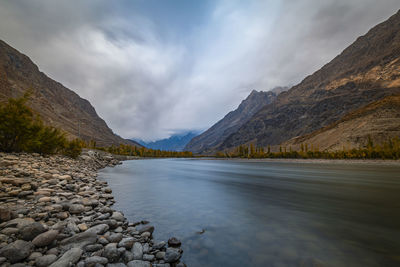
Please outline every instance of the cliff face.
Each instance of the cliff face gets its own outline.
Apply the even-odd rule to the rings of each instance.
[[[365,35],[359,38],[339,55],[319,70],[288,91],[281,93],[273,103],[264,107],[235,132],[228,136],[217,149],[222,150],[232,148],[241,144],[252,143],[262,146],[279,144],[294,137],[307,134],[337,121],[349,112],[383,98],[400,92],[400,11],[386,21],[374,27]]]
[[[231,134],[235,132],[250,118],[264,106],[273,102],[276,98],[276,94],[272,92],[264,92],[262,91],[258,92],[253,90],[249,96],[244,100],[241,103],[237,109],[228,113],[224,118],[219,121],[205,132],[194,138],[187,144],[184,150],[191,151],[195,153],[205,153],[213,151],[217,147]]]
[[[94,108],[89,102],[61,84],[53,80],[40,71],[36,65],[25,55],[22,54],[4,42],[0,40],[0,101],[7,101],[8,98],[21,96],[26,90],[30,89],[33,93],[29,102],[30,107],[39,114],[46,124],[59,128],[66,132],[68,137],[73,138],[79,137],[85,140],[94,140],[101,146],[117,145],[121,143],[138,145],[136,143],[126,140],[113,133],[104,120],[99,117]]]
[[[326,150],[331,151],[353,148],[366,145],[369,137],[377,144],[381,144],[392,138],[400,136],[400,95],[389,96],[351,112],[338,121],[309,134],[291,139],[281,144],[286,147],[290,147],[295,150],[299,150],[302,144],[307,144],[322,151]]]

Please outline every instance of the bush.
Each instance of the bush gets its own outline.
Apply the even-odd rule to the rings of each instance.
[[[81,154],[82,148],[82,142],[78,139],[76,139],[69,142],[66,142],[64,147],[63,154],[72,158],[76,158]]]
[[[39,116],[35,114],[26,104],[29,98],[29,92],[22,97],[16,99],[10,98],[7,103],[0,105],[0,151],[7,152],[34,152],[42,154],[52,154],[62,152],[66,155],[76,158],[81,153],[81,145],[79,140],[67,141],[64,133],[60,130],[50,126],[45,126]]]

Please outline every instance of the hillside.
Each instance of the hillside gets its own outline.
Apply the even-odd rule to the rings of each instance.
[[[266,92],[260,91],[260,92],[253,90],[247,98],[243,100],[236,110],[229,112],[226,116],[200,135],[192,139],[186,146],[184,150],[191,151],[195,153],[206,153],[209,151],[213,151],[217,147],[231,134],[235,132],[249,119],[259,110],[264,106],[273,102],[276,98],[276,94],[272,92]]]
[[[400,11],[386,21],[374,27],[365,35],[360,37],[340,54],[327,64],[313,74],[307,77],[299,84],[293,87],[289,91],[281,93],[273,103],[264,107],[250,119],[237,131],[228,136],[216,149],[221,150],[232,148],[241,144],[253,143],[259,146],[276,145],[295,137],[307,134],[337,121],[346,114],[370,103],[400,92]]]
[[[305,136],[293,138],[282,145],[298,151],[302,143],[311,146],[311,143],[315,149],[317,147],[322,151],[326,150],[330,151],[341,150],[344,148],[351,148],[366,145],[369,137],[377,144],[381,144],[392,138],[400,136],[400,95],[388,96],[381,100],[369,104],[346,115],[339,121],[325,127]]]
[[[99,117],[94,108],[87,100],[82,98],[74,92],[61,84],[53,80],[40,71],[36,65],[25,55],[22,54],[4,42],[0,40],[0,102],[7,101],[8,98],[21,96],[25,91],[29,89],[33,91],[32,97],[28,104],[39,114],[46,124],[59,128],[66,132],[69,138],[74,138],[79,137],[87,141],[92,140],[96,141],[98,146],[107,146],[113,144],[117,145],[121,143],[138,145],[138,144],[124,139],[113,133],[104,120]]]
[[[159,140],[152,142],[146,142],[137,140],[138,143],[146,147],[146,148],[163,150],[166,151],[183,151],[185,147],[197,134],[192,132],[187,132],[189,133],[174,135],[168,138]]]

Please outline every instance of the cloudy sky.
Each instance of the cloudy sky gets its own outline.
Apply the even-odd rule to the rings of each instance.
[[[280,0],[213,0],[138,0],[127,1],[91,0],[0,0],[0,38],[27,55],[48,75],[73,90],[93,104],[99,114],[115,132],[126,138],[139,138],[147,140],[154,140],[187,130],[205,130],[238,105],[253,90],[268,90],[276,86],[294,85],[332,59],[359,36],[364,34],[374,25],[385,20],[400,9],[400,1],[396,0]]]

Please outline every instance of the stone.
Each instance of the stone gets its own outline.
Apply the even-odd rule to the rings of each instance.
[[[128,267],[123,263],[110,263],[105,266],[107,267]]]
[[[85,223],[82,223],[77,225],[80,231],[84,232],[85,231],[89,228],[88,227]]]
[[[1,249],[0,250],[0,257],[4,257],[8,259],[11,263],[16,263],[26,258],[30,255],[30,252],[33,247],[32,243],[30,242],[25,241],[21,240],[18,240],[14,242],[7,245]]]
[[[60,212],[56,214],[56,217],[61,220],[64,220],[68,218],[69,216],[68,212]]]
[[[31,224],[35,222],[35,220],[31,218],[18,218],[8,221],[4,227],[15,227],[19,229],[21,229],[25,226]]]
[[[143,260],[148,261],[153,261],[155,257],[154,255],[148,254],[144,254],[143,256]]]
[[[156,257],[159,261],[160,260],[164,259],[165,255],[165,252],[164,251],[160,251],[156,253]]]
[[[165,262],[170,263],[176,262],[181,256],[180,250],[179,249],[171,248],[167,248],[166,251],[164,258]]]
[[[118,244],[118,247],[125,247],[127,249],[131,249],[135,241],[133,237],[125,237],[127,238],[123,238]]]
[[[46,229],[42,224],[38,222],[35,222],[31,224],[25,226],[20,229],[20,238],[26,241],[30,241],[40,234],[44,233],[46,230]]]
[[[61,240],[60,244],[64,249],[71,248],[76,247],[74,248],[79,248],[83,249],[85,246],[96,243],[97,237],[96,233],[86,231],[81,233],[76,234],[71,237]]]
[[[119,254],[117,248],[117,244],[115,243],[110,243],[105,246],[104,251],[102,256],[107,258],[110,262],[114,262],[118,260],[119,258]]]
[[[141,243],[137,242],[135,242],[133,246],[132,251],[134,258],[134,260],[141,260],[143,256],[143,248]]]
[[[145,238],[149,238],[151,235],[151,233],[149,232],[143,232],[141,235],[141,237]]]
[[[94,226],[88,229],[86,232],[91,232],[97,234],[104,234],[107,230],[108,232],[109,226],[106,224],[100,224],[95,226]]]
[[[171,247],[180,247],[181,245],[181,241],[178,239],[174,237],[171,237],[168,241],[168,246]]]
[[[165,247],[166,243],[165,241],[162,241],[158,242],[153,245],[153,249],[159,250]]]
[[[28,258],[29,261],[34,260],[44,255],[41,254],[43,253],[37,252],[33,252],[33,254],[32,252]]]
[[[53,199],[51,197],[45,196],[46,197],[42,197],[37,201],[40,202],[49,202]]]
[[[108,263],[108,259],[104,257],[96,256],[91,256],[93,257],[86,258],[85,261],[85,266],[88,267],[92,267],[96,266],[96,264],[106,265]]]
[[[21,188],[24,192],[25,191],[31,190],[32,187],[30,187],[32,186],[28,183],[24,184],[21,186]]]
[[[37,247],[41,247],[50,245],[56,238],[59,233],[57,230],[50,230],[41,234],[40,234],[33,239],[32,243]]]
[[[80,248],[72,248],[66,252],[56,261],[49,266],[51,267],[69,267],[74,264],[78,262],[83,252]]]
[[[124,236],[120,233],[114,233],[116,234],[107,235],[105,236],[108,241],[112,243],[117,243],[121,241],[123,237]]]
[[[152,234],[154,231],[154,226],[153,226],[148,225],[144,226],[138,230],[140,234],[145,233],[143,232],[148,232]]]
[[[16,217],[16,216],[17,215],[10,210],[5,208],[1,208],[0,206],[0,223],[6,222]]]
[[[35,262],[36,266],[39,267],[46,267],[50,265],[56,261],[57,260],[57,256],[52,254],[48,254],[50,255],[45,255],[36,259]]]
[[[124,215],[120,212],[113,212],[112,216],[111,217],[111,218],[116,220],[119,221],[124,221],[125,219]]]
[[[146,261],[137,260],[133,260],[133,261],[128,262],[127,267],[151,267],[151,266],[150,262]]]
[[[59,252],[58,248],[54,247],[56,248],[52,248],[48,250],[47,250],[46,254],[48,255],[53,254],[51,255],[56,255],[56,257],[59,253]]]
[[[85,247],[85,251],[88,252],[93,252],[98,251],[102,249],[103,249],[103,245],[99,244],[94,244],[92,245],[88,245]]]
[[[146,244],[143,244],[143,252],[144,254],[149,253],[150,249],[150,247],[148,243],[144,243]]]
[[[7,227],[9,228],[3,228],[5,229],[1,230],[1,234],[8,235],[8,236],[17,234],[18,232],[19,234],[19,229],[17,228],[11,227]]]
[[[125,251],[123,254],[122,258],[124,262],[128,262],[133,260],[134,259],[133,254],[131,251]]]
[[[69,212],[72,214],[79,214],[85,211],[85,207],[81,204],[71,204],[69,207]]]

